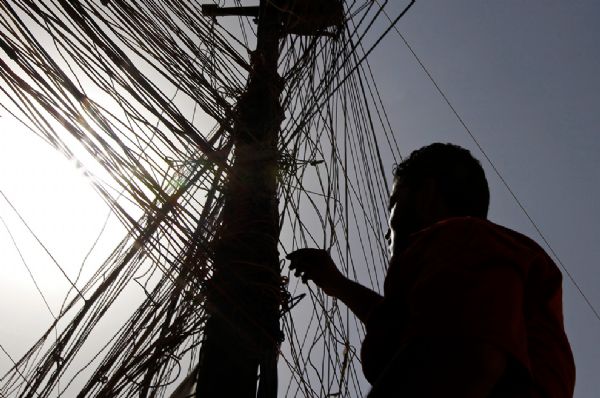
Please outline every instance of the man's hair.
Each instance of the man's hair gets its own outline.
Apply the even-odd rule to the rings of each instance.
[[[471,216],[483,218],[487,217],[490,196],[488,184],[481,164],[468,150],[453,144],[434,143],[414,151],[394,169],[394,175],[409,187],[417,188],[428,179],[433,180],[453,216]]]

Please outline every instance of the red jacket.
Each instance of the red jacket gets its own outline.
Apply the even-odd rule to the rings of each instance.
[[[368,380],[373,384],[393,356],[415,339],[431,338],[479,340],[495,346],[508,354],[509,358],[527,379],[528,396],[557,398],[572,397],[575,383],[575,367],[570,346],[564,331],[562,307],[562,275],[548,255],[532,240],[516,232],[481,219],[462,217],[442,221],[413,235],[407,248],[392,260],[384,283],[384,299],[372,312],[367,323],[367,332],[361,352],[364,372]]]

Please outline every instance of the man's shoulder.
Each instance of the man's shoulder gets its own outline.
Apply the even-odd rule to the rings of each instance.
[[[485,219],[474,217],[454,217],[437,222],[431,226],[420,231],[413,236],[412,245],[416,248],[420,246],[425,247],[429,250],[436,247],[443,252],[463,253],[472,256],[478,253],[483,256],[491,256],[513,260],[517,259],[521,262],[528,262],[538,258],[549,259],[545,251],[532,239],[518,232]]]
[[[509,245],[522,247],[524,249],[542,252],[544,251],[534,240],[521,233],[495,223],[489,220],[481,218],[465,216],[466,217],[453,217],[438,222],[418,233],[424,236],[429,235],[443,235],[446,237],[455,237],[458,239],[466,241],[491,240]]]

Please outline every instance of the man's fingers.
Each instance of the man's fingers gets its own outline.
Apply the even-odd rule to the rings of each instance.
[[[288,254],[286,257],[288,260],[292,260],[300,258],[307,255],[308,253],[311,249],[305,248],[301,249],[299,249],[289,253]]]
[[[324,261],[331,258],[330,257],[326,250],[311,248],[303,248],[290,253],[285,257],[290,261],[289,268],[292,272],[293,270],[296,277],[300,277],[303,283],[307,283],[308,280],[313,280],[314,273],[318,273],[321,267],[325,265]]]
[[[310,264],[301,262],[299,261],[292,261],[289,267],[291,271],[294,271],[294,276],[299,277],[301,277],[303,282],[305,282],[309,279],[310,279],[307,273],[308,269],[310,268]]]
[[[311,268],[311,264],[295,261],[291,263],[289,267],[291,271],[295,271],[295,275],[297,276],[301,273],[305,272]]]
[[[294,258],[289,260],[289,269],[291,270],[307,268],[305,267],[310,263],[302,259]]]
[[[327,252],[321,249],[311,248],[303,248],[294,251],[288,254],[286,257],[288,260],[292,260],[304,258],[313,258],[321,256],[325,253],[327,253]]]

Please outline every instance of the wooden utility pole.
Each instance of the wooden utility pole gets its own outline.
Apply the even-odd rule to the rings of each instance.
[[[277,187],[278,153],[277,148],[278,134],[283,115],[279,100],[282,84],[277,70],[281,32],[281,14],[266,0],[261,0],[260,7],[247,8],[247,12],[258,13],[257,46],[251,58],[251,71],[245,92],[238,101],[233,131],[235,159],[224,194],[223,224],[215,240],[214,273],[207,294],[207,310],[209,316],[204,333],[196,391],[196,397],[274,398],[277,394],[277,360],[280,338],[279,314],[281,289],[278,251],[279,219]],[[214,15],[227,15],[227,9],[213,9]],[[236,7],[238,13],[245,10]]]
[[[238,7],[222,8],[212,5],[202,7],[205,14],[214,17],[228,15],[246,15],[258,18],[256,49],[251,57],[251,70],[246,88],[237,104],[232,135],[235,159],[224,193],[223,224],[215,239],[214,272],[207,290],[207,310],[209,317],[205,327],[197,380],[196,397],[275,398],[277,394],[277,359],[282,336],[279,323],[282,294],[278,249],[279,231],[279,213],[277,196],[278,150],[277,146],[280,126],[283,116],[279,98],[284,85],[277,71],[280,39],[287,33],[310,35],[324,34],[323,29],[340,20],[342,13],[341,0],[260,0],[259,7]]]

